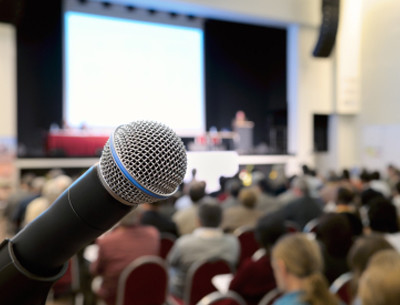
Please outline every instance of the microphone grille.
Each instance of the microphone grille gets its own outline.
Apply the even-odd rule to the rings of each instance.
[[[172,196],[182,182],[186,173],[187,161],[186,153],[184,145],[182,141],[175,133],[172,129],[160,123],[152,121],[136,121],[129,124],[123,125],[117,128],[107,142],[104,148],[100,161],[100,177],[104,185],[115,198],[127,204],[138,204],[148,202],[155,202]]]

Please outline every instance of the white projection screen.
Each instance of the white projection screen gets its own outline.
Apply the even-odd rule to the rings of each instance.
[[[100,130],[112,130],[118,125],[137,120],[155,120],[170,126],[181,136],[195,136],[205,132],[204,78],[203,33],[201,20],[192,20],[186,16],[177,16],[165,13],[136,9],[131,12],[122,6],[103,7],[101,3],[88,2],[83,5],[77,1],[66,1],[64,18],[64,86],[63,119],[68,128],[80,128],[84,125],[87,129]]]

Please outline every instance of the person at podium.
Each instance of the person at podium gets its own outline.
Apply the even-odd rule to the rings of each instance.
[[[232,123],[232,127],[235,134],[234,142],[235,150],[240,154],[249,154],[253,152],[253,132],[254,122],[248,120],[244,111],[242,110],[237,111],[234,119]]]

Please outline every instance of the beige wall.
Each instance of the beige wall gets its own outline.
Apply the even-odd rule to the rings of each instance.
[[[0,23],[0,137],[9,137],[16,136],[16,59],[15,36],[15,30],[13,26],[4,23]]]

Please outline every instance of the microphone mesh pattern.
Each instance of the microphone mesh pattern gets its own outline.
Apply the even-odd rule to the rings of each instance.
[[[148,194],[138,188],[128,180],[117,165],[112,155],[112,150],[110,146],[113,137],[113,144],[122,165],[133,178],[137,182],[143,187],[151,192],[160,196],[169,197],[174,193],[182,182],[186,172],[187,162],[185,149],[182,140],[177,136],[173,130],[166,126],[157,122],[149,121],[136,121],[129,124],[123,125],[116,129],[113,136],[106,143],[101,157],[99,167],[101,179],[113,196],[128,204],[135,204],[155,202],[161,199]]]

